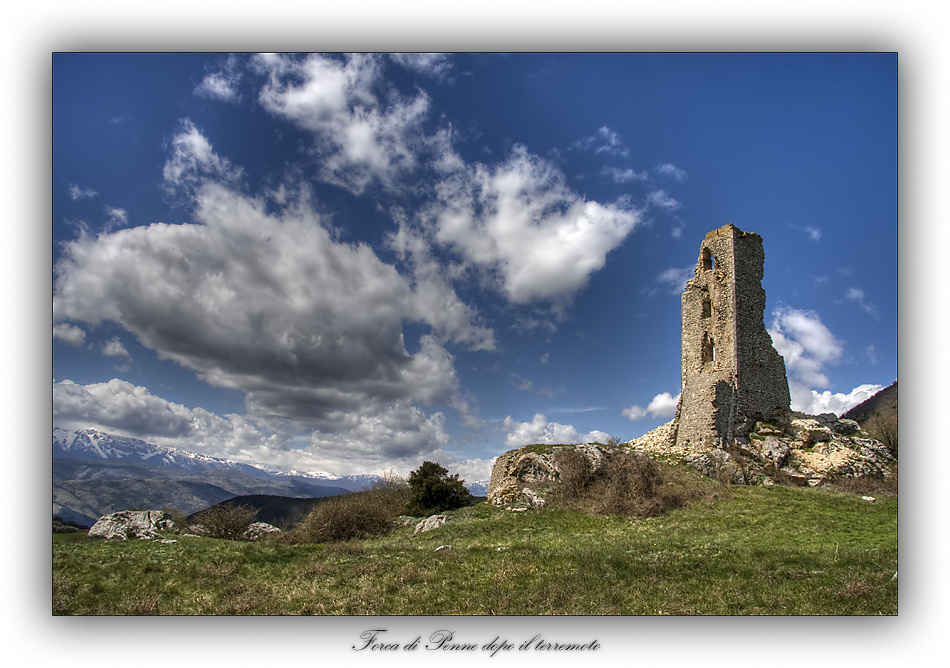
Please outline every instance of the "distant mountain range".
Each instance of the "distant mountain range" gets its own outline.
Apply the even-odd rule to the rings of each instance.
[[[155,445],[142,440],[109,434],[92,429],[71,431],[53,428],[53,515],[65,520],[90,526],[101,516],[118,510],[175,508],[189,514],[237,496],[250,495],[268,495],[308,499],[349,493],[369,487],[379,476],[371,474],[348,476],[283,470],[273,467],[257,466]],[[483,493],[487,487],[483,482],[467,485],[473,494]]]
[[[90,429],[72,431],[53,429],[53,514],[65,520],[91,526],[102,515],[121,510],[139,508],[143,509],[176,508],[186,513],[192,513],[236,496],[252,494],[276,495],[299,498],[316,498],[347,493],[364,489],[377,479],[376,475],[338,476],[272,469],[155,445],[138,439],[113,435]]]

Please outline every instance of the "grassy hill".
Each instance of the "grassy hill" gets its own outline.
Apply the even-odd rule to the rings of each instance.
[[[439,530],[413,535],[413,522],[382,538],[329,544],[294,545],[269,541],[254,543],[174,536],[178,543],[135,541],[94,541],[82,534],[53,535],[53,613],[58,614],[177,614],[484,615],[829,614],[897,614],[897,496],[879,495],[871,502],[856,494],[806,488],[717,486],[713,493],[658,517],[627,518],[553,509],[518,513],[502,511],[485,502],[447,513],[452,520]]]
[[[873,437],[881,441],[891,452],[896,457],[898,453],[898,384],[896,380],[891,385],[846,412],[842,417],[855,420]]]

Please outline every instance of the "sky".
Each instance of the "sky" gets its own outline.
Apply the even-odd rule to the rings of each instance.
[[[524,444],[629,441],[672,419],[680,386],[680,294],[695,266],[704,234],[729,223],[762,236],[765,249],[766,326],[786,363],[794,410],[841,413],[897,379],[897,54],[826,54],[84,54],[56,53],[52,58],[53,425],[67,429],[90,428],[249,463],[340,475],[389,471],[404,474],[430,459],[471,481],[487,480],[494,457]]]

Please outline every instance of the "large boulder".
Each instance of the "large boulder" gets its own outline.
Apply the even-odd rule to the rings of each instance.
[[[521,510],[544,507],[545,503],[545,493],[559,483],[558,454],[565,450],[575,450],[583,454],[589,461],[594,472],[606,463],[606,452],[597,444],[547,446],[543,445],[531,445],[505,453],[498,458],[493,467],[487,493],[488,501],[497,507],[512,510]]]
[[[138,511],[126,510],[102,516],[88,532],[89,537],[125,540],[130,538],[145,539],[161,539],[160,531],[174,530],[176,526],[167,512],[155,510]]]

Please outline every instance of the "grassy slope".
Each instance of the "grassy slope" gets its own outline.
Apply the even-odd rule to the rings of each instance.
[[[483,503],[450,514],[454,520],[444,528],[416,536],[408,526],[383,539],[328,545],[287,545],[178,537],[178,544],[92,541],[79,534],[53,536],[53,612],[57,614],[351,614],[409,615],[668,614],[897,614],[897,498],[887,496],[871,503],[858,496],[810,489],[734,487],[715,500],[700,501],[660,517],[644,519],[593,516],[558,510],[510,514]],[[452,545],[451,551],[434,551],[440,545]]]

